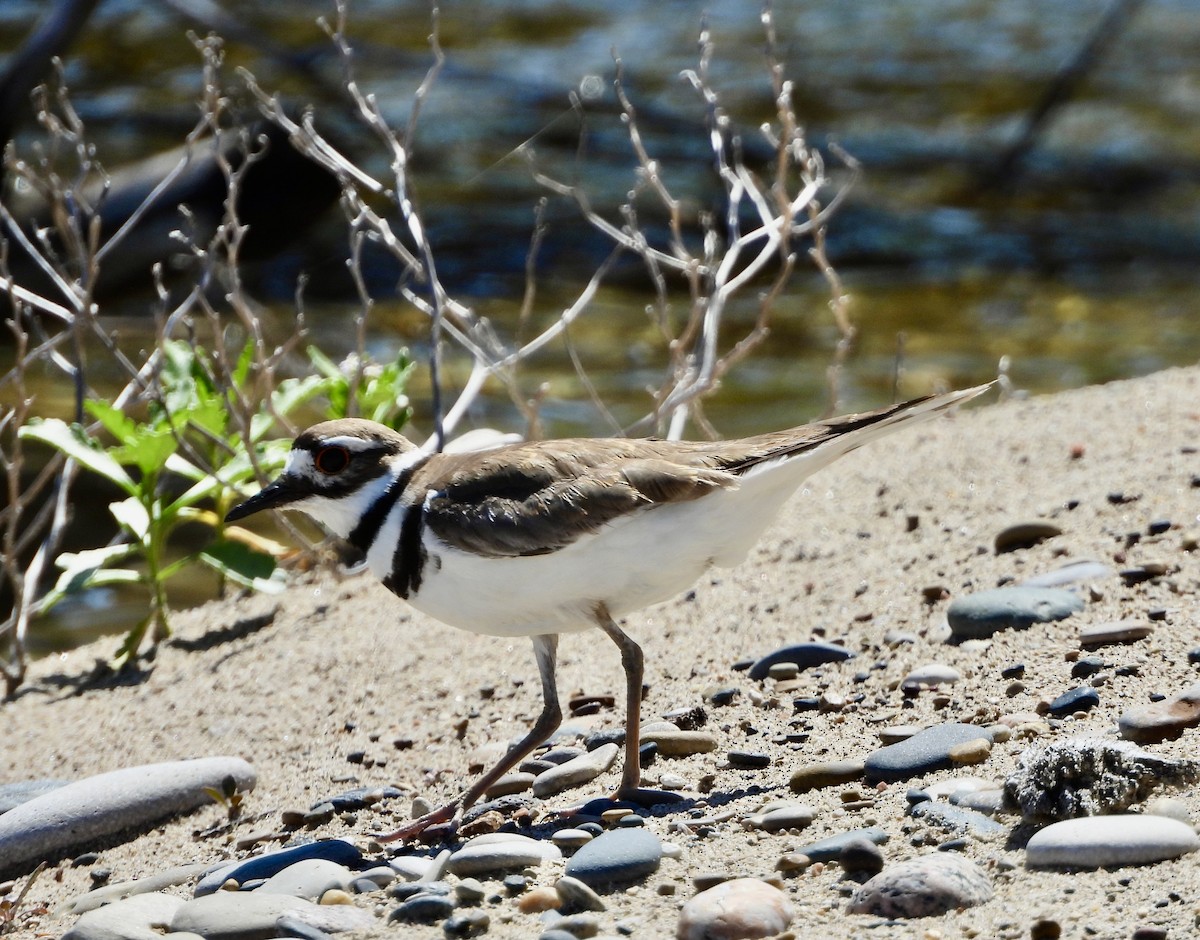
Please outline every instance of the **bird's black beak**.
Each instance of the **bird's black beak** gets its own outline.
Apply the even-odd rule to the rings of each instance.
[[[230,522],[238,520],[263,510],[283,507],[302,498],[304,494],[300,492],[292,481],[286,476],[281,476],[265,487],[257,494],[230,509],[226,514],[225,521]]]

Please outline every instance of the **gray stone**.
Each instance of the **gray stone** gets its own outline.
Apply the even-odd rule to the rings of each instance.
[[[73,914],[81,914],[117,900],[135,895],[161,891],[161,889],[189,882],[212,867],[201,862],[188,865],[179,866],[139,879],[108,884],[73,899],[66,906],[66,910]]]
[[[70,781],[51,779],[36,779],[27,781],[21,781],[5,784],[0,784],[0,814],[5,813],[30,800],[48,793],[67,785]]]
[[[62,940],[161,940],[179,907],[185,902],[182,898],[162,893],[147,893],[116,901],[83,914],[72,928],[63,935]]]
[[[960,723],[947,723],[926,729],[901,742],[883,747],[869,755],[865,762],[866,780],[871,781],[900,781],[925,773],[952,766],[950,751],[957,746],[981,739],[991,743],[994,736],[984,728]]]
[[[486,874],[539,865],[546,861],[561,859],[562,853],[552,842],[541,841],[514,834],[497,833],[492,835],[477,837],[452,854],[448,862],[448,870],[457,876]]]
[[[216,867],[201,879],[194,890],[194,895],[198,897],[210,894],[220,889],[227,881],[232,880],[240,885],[252,881],[269,878],[301,860],[310,859],[321,859],[349,867],[356,867],[362,860],[361,852],[351,843],[340,839],[316,841]]]
[[[1038,520],[1010,525],[1003,529],[994,538],[994,549],[997,555],[1031,547],[1045,540],[1062,535],[1062,529],[1052,523]]]
[[[610,768],[618,757],[619,747],[614,743],[607,743],[589,752],[582,752],[544,772],[537,776],[533,784],[534,796],[545,797],[591,781]]]
[[[890,837],[886,831],[877,827],[868,827],[843,833],[820,840],[798,848],[795,852],[805,855],[813,862],[825,862],[836,861],[847,844],[859,839],[866,839],[878,845],[886,843]]]
[[[255,783],[254,769],[245,761],[236,757],[212,757],[193,760],[175,761],[127,768],[86,778],[48,792],[0,815],[0,858],[6,868],[15,868],[31,861],[40,861],[125,831],[135,831],[169,817],[192,810],[211,801],[204,788],[221,789],[224,778],[232,776],[239,789],[252,789]]]
[[[455,907],[455,900],[451,897],[439,894],[419,894],[402,903],[389,917],[390,921],[428,924],[443,920],[453,914]]]
[[[590,885],[629,881],[648,875],[658,869],[663,851],[662,844],[654,834],[643,828],[627,828],[607,831],[580,849],[565,865],[565,874]]]
[[[855,891],[848,905],[848,912],[891,918],[910,918],[934,916],[984,903],[993,897],[993,888],[989,877],[981,867],[961,856],[944,853],[934,853],[889,866]]]
[[[1200,848],[1200,838],[1190,826],[1178,820],[1160,816],[1126,814],[1070,819],[1054,823],[1035,833],[1026,846],[1026,862],[1029,867],[1058,867],[1092,869],[1099,867],[1144,864],[1178,857]]]
[[[375,923],[375,918],[367,912],[348,905],[318,905],[306,900],[280,894],[223,891],[186,901],[177,911],[170,924],[171,932],[189,932],[201,935],[208,940],[269,940],[276,937],[276,921],[286,915],[329,933],[363,929]]]
[[[776,936],[786,931],[795,916],[793,907],[786,893],[760,880],[751,878],[736,878],[722,883],[699,893],[689,899],[680,912],[676,935],[677,940],[741,940]]]
[[[1082,610],[1085,602],[1073,592],[1052,588],[1001,587],[957,598],[947,608],[947,621],[954,636],[959,639],[984,639],[1003,629],[1024,629],[1036,623],[1060,620]]]
[[[1197,781],[1200,767],[1197,763],[1156,756],[1130,743],[1088,736],[1081,736],[1041,746],[1030,747],[1019,756],[1015,770],[1007,779],[1004,787],[1007,798],[1029,819],[1063,819],[1120,812],[1143,800],[1160,784],[1185,785]]]
[[[767,678],[771,667],[778,663],[792,663],[802,670],[832,662],[838,662],[853,658],[855,654],[844,647],[831,643],[814,641],[791,645],[777,650],[759,659],[751,666],[748,674],[751,679],[760,680]]]

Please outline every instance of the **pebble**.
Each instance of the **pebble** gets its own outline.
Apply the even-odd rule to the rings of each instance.
[[[300,923],[331,933],[365,929],[376,924],[376,918],[370,913],[353,906],[340,905],[324,906],[302,899],[280,894],[266,894],[258,892],[223,891],[188,900],[178,908],[170,923],[170,931],[198,934],[208,940],[235,940],[243,938],[276,936],[275,924],[285,914]]]
[[[551,842],[537,840],[516,834],[496,833],[477,837],[468,842],[450,856],[447,866],[450,872],[458,876],[487,874],[539,865],[544,862],[561,859],[563,853]]]
[[[362,854],[352,843],[339,839],[313,842],[267,854],[257,856],[240,862],[232,862],[213,869],[199,881],[194,890],[194,896],[199,897],[218,891],[230,879],[240,885],[256,880],[267,879],[303,859],[322,859],[348,867],[356,867],[362,860]]]
[[[1118,724],[1121,736],[1126,739],[1140,743],[1154,743],[1180,736],[1184,730],[1200,725],[1200,684],[1196,684],[1171,698],[1127,709],[1120,717]],[[0,827],[4,827],[2,822],[8,817],[0,817]]]
[[[990,756],[992,745],[990,738],[977,738],[952,746],[947,753],[951,762],[956,765],[971,765],[981,763]]]
[[[947,609],[946,615],[952,634],[959,639],[980,639],[990,637],[999,631],[1007,629],[1025,629],[1036,623],[1061,620],[1085,608],[1082,599],[1074,593],[1056,588],[1017,587],[1009,586],[984,591],[954,599]]]
[[[717,739],[710,733],[703,731],[666,730],[662,731],[648,730],[642,732],[639,740],[643,743],[653,743],[657,745],[661,755],[671,757],[682,757],[700,753],[713,752],[717,747]]]
[[[590,886],[607,883],[630,881],[643,877],[658,869],[664,848],[656,835],[644,828],[625,828],[608,831],[581,848],[566,864],[564,873]]]
[[[496,781],[485,793],[485,798],[489,800],[508,795],[524,792],[533,786],[536,776],[532,773],[518,771],[507,774]]]
[[[849,913],[866,914],[889,918],[913,918],[934,916],[985,903],[993,897],[993,887],[987,874],[979,865],[959,855],[937,852],[891,865],[857,889],[852,896],[847,909]]]
[[[429,872],[434,860],[425,856],[397,856],[388,860],[388,867],[399,877],[409,882],[421,879]]]
[[[1080,628],[1079,645],[1084,648],[1093,648],[1108,645],[1136,642],[1149,636],[1154,632],[1153,626],[1145,622],[1134,620],[1122,620]]]
[[[563,904],[563,899],[557,890],[549,886],[537,886],[522,895],[517,902],[517,909],[524,913],[540,913],[545,911],[558,909]]]
[[[564,907],[570,910],[597,911],[606,911],[606,906],[598,894],[584,882],[573,876],[564,875],[555,882],[555,888],[562,899]]]
[[[966,776],[964,777],[955,777],[936,782],[923,789],[929,798],[935,800],[948,799],[952,800],[957,796],[987,788],[993,785],[990,781],[980,777]]]
[[[1115,576],[1117,571],[1109,566],[1095,560],[1076,560],[1063,565],[1056,569],[1028,578],[1021,582],[1021,586],[1028,587],[1054,588],[1083,581],[1101,579]]]
[[[582,752],[536,777],[533,784],[534,796],[545,797],[591,781],[609,769],[614,763],[621,749],[614,743],[608,743],[588,752]]]
[[[468,910],[455,913],[444,921],[442,930],[448,937],[465,937],[487,932],[491,924],[490,915],[484,910]]]
[[[1056,525],[1043,521],[1031,521],[1008,526],[997,533],[994,539],[994,549],[996,554],[1000,554],[1029,548],[1046,540],[1062,535],[1062,529]]]
[[[161,889],[190,882],[210,869],[210,865],[198,863],[174,867],[144,878],[108,884],[74,898],[65,905],[65,911],[74,914],[80,914],[120,899],[134,895],[161,891]],[[0,896],[4,893],[0,888]]]
[[[769,767],[771,763],[771,758],[769,754],[759,752],[741,751],[729,751],[727,758],[730,767],[744,769],[758,769]]]
[[[0,784],[0,814],[5,813],[32,799],[46,794],[67,785],[71,781],[44,778],[4,784]]]
[[[313,805],[314,810],[318,805],[331,804],[336,812],[347,812],[367,808],[383,800],[402,798],[405,792],[393,786],[382,786],[380,787],[361,787],[352,789],[320,801]]]
[[[800,793],[831,786],[843,785],[860,779],[865,771],[865,762],[851,759],[815,763],[803,766],[794,771],[790,779],[789,785],[794,792]]]
[[[1108,866],[1145,864],[1178,857],[1200,848],[1200,839],[1191,826],[1172,818],[1160,816],[1126,814],[1069,819],[1053,823],[1035,833],[1026,846],[1026,862],[1029,867],[1059,867],[1093,869]]]
[[[803,828],[812,823],[815,811],[812,806],[796,803],[788,803],[763,812],[749,816],[745,821],[750,827],[769,832]]]
[[[786,931],[795,916],[792,904],[785,893],[761,880],[750,878],[736,878],[722,883],[697,894],[687,901],[680,912],[676,933],[677,940],[751,940],[776,936]]]
[[[910,809],[910,815],[947,832],[958,833],[969,833],[983,838],[1008,832],[1007,828],[991,819],[987,816],[961,805],[949,804],[933,801],[926,801],[913,805]]]
[[[555,831],[551,837],[551,841],[562,851],[574,851],[591,841],[594,837],[592,833],[578,828],[566,828]]]
[[[805,855],[813,862],[830,862],[836,860],[847,843],[860,838],[866,839],[877,844],[885,844],[891,836],[884,830],[877,827],[867,827],[832,836],[798,848],[795,852]]]
[[[881,871],[884,866],[884,856],[876,843],[866,838],[859,837],[848,841],[843,845],[837,857],[838,864],[847,875],[865,875],[869,877]]]
[[[957,683],[962,677],[961,672],[951,666],[939,663],[928,663],[912,670],[902,681],[901,686],[902,690],[911,692],[926,688]]]
[[[62,936],[61,940],[160,940],[169,927],[178,909],[185,903],[185,899],[163,893],[147,893],[123,899],[87,912]]]
[[[952,798],[952,804],[988,816],[998,815],[1005,808],[1005,796],[1003,788],[990,788],[988,789],[964,793]]]
[[[1047,708],[1049,714],[1059,717],[1076,713],[1089,711],[1100,703],[1100,698],[1098,692],[1090,686],[1081,686],[1070,690],[1051,701]]]
[[[192,810],[212,801],[203,788],[221,789],[224,779],[232,775],[239,790],[253,789],[256,777],[252,766],[238,757],[211,757],[192,760],[174,761],[126,768],[82,779],[34,797],[0,816],[0,856],[6,869],[53,857],[68,850],[123,832],[133,833],[163,819]]]
[[[553,922],[553,928],[576,940],[598,936],[600,926],[599,920],[591,913],[578,913],[557,918]]]
[[[254,890],[267,893],[277,893],[315,900],[331,889],[346,890],[356,876],[349,869],[328,860],[313,858],[299,861],[271,876]]]
[[[783,662],[796,664],[799,671],[828,663],[843,661],[854,657],[854,653],[844,647],[831,643],[814,641],[796,644],[781,648],[759,659],[751,666],[748,674],[751,679],[760,680],[767,678],[772,665]]]
[[[1189,825],[1193,822],[1186,804],[1182,800],[1170,797],[1159,797],[1147,803],[1143,810],[1146,814],[1163,816],[1176,819]]]
[[[980,739],[992,742],[991,732],[977,726],[959,723],[947,723],[929,728],[901,742],[880,748],[867,757],[865,764],[866,779],[871,782],[904,780],[928,772],[949,767],[951,763],[950,751],[957,746]]]
[[[1081,679],[1089,678],[1098,673],[1105,667],[1106,663],[1101,657],[1095,656],[1087,656],[1079,658],[1073,665],[1071,671],[1072,678]]]
[[[881,742],[885,745],[897,744],[910,738],[924,730],[920,725],[894,725],[879,729],[878,734]]]
[[[454,913],[456,903],[452,897],[440,894],[422,893],[402,902],[389,916],[388,921],[429,924],[446,919]]]
[[[1064,819],[1122,812],[1147,797],[1157,785],[1194,783],[1198,775],[1198,764],[1154,755],[1130,743],[1089,736],[1077,737],[1029,748],[1019,756],[1016,767],[1004,784],[1006,796],[1027,819]]]

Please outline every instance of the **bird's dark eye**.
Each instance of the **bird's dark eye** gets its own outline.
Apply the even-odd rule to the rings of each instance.
[[[314,464],[317,470],[324,474],[331,475],[339,473],[344,470],[350,461],[350,455],[348,449],[342,446],[325,446],[316,451],[314,455]]]

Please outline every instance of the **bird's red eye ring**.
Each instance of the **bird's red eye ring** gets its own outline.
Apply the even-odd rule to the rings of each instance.
[[[313,458],[316,469],[324,474],[331,475],[339,473],[346,468],[350,461],[350,455],[348,449],[342,446],[325,446],[316,451]]]

